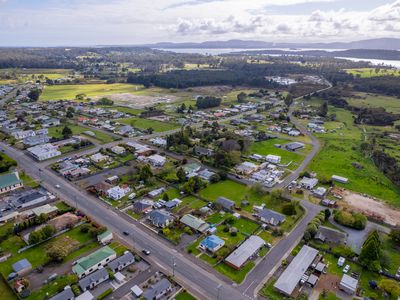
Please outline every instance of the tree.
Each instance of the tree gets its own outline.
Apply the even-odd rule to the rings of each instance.
[[[67,118],[73,118],[73,115],[75,111],[73,107],[68,107],[66,115]]]
[[[57,262],[62,262],[68,254],[66,248],[55,245],[52,245],[46,252],[46,254],[52,261]]]
[[[112,106],[114,103],[115,102],[110,99],[105,97],[104,97],[97,101],[97,104],[100,105]]]
[[[29,239],[29,243],[30,245],[38,243],[42,240],[42,233],[39,231],[35,231],[31,233],[30,232]]]
[[[72,136],[73,132],[72,131],[68,126],[64,126],[63,131],[62,129],[62,134],[64,138],[68,138]]]
[[[30,100],[34,101],[38,101],[41,93],[42,92],[38,89],[37,88],[30,90],[30,92],[28,94],[29,99],[30,97]]]
[[[285,105],[288,107],[292,105],[293,103],[293,98],[291,94],[290,93],[288,94],[287,95],[284,100]]]
[[[184,168],[178,168],[177,173],[176,171],[176,175],[177,177],[179,182],[182,183],[186,181],[186,174],[184,170],[182,169]]]
[[[142,166],[139,171],[139,180],[141,180],[145,182],[149,182],[148,181],[153,175],[150,165],[146,164],[147,165]]]
[[[378,231],[374,231],[369,234],[362,247],[361,252],[359,256],[359,261],[363,264],[367,266],[370,270],[379,271],[380,269],[380,261],[381,255],[380,244],[381,244],[379,236],[380,235],[376,232]]]
[[[400,285],[395,280],[389,279],[383,279],[379,282],[378,287],[394,297],[395,298],[400,296]]]
[[[326,222],[330,217],[331,215],[331,212],[328,208],[324,210],[324,214]]]
[[[162,199],[165,201],[169,201],[169,197],[167,193],[164,193]]]
[[[147,128],[147,130],[148,134],[152,134],[154,131],[155,130],[151,127]]]
[[[286,215],[291,216],[296,214],[296,207],[295,203],[291,202],[291,203],[284,204],[283,208],[282,209],[282,213]]]
[[[326,101],[324,101],[321,105],[319,111],[319,115],[322,117],[326,117],[328,113],[328,105]]]
[[[246,102],[247,96],[247,94],[243,92],[239,93],[237,96],[237,100],[239,103],[243,103]]]
[[[399,246],[400,246],[400,229],[392,229],[389,235],[389,236],[394,243]]]

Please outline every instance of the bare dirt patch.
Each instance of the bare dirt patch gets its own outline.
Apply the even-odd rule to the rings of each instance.
[[[341,206],[349,208],[354,211],[360,212],[364,214],[369,217],[379,220],[381,220],[389,225],[398,226],[400,225],[400,210],[395,209],[391,207],[387,204],[358,194],[347,191],[344,194],[343,201],[340,201]]]
[[[133,108],[144,108],[144,107],[162,103],[171,103],[177,101],[178,97],[170,95],[151,96],[143,95],[135,95],[127,93],[116,93],[118,94],[107,95],[107,97],[119,105],[129,106]],[[105,96],[97,96],[92,99],[97,100]]]

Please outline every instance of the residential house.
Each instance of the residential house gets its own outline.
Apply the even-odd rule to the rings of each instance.
[[[84,277],[79,280],[78,284],[82,291],[85,291],[89,289],[92,289],[103,282],[109,279],[109,275],[108,271],[104,268],[100,267],[97,271]]]
[[[201,241],[199,245],[200,249],[214,253],[224,246],[225,242],[222,239],[215,235],[212,235],[208,236]]]
[[[300,182],[300,186],[303,188],[310,190],[314,189],[317,184],[318,184],[318,180],[317,178],[313,178],[303,177]]]
[[[194,148],[194,153],[198,156],[204,156],[209,157],[213,155],[214,153],[214,151],[213,150],[198,146],[197,146],[195,147]]]
[[[126,136],[127,135],[131,134],[134,130],[132,126],[126,125],[121,127],[120,127],[117,132],[118,134]]]
[[[166,162],[166,157],[156,154],[155,154],[148,157],[147,160],[153,167],[163,167]]]
[[[43,214],[47,215],[50,218],[54,217],[57,215],[58,209],[57,207],[47,204],[32,209],[32,214],[36,217],[38,217]]]
[[[225,263],[235,269],[239,271],[246,262],[257,254],[261,248],[265,246],[265,241],[258,236],[252,235],[236,249],[225,259]]]
[[[30,136],[23,139],[23,144],[30,147],[42,144],[48,143],[50,140],[50,138],[46,135],[37,135],[33,136]]]
[[[118,272],[127,267],[135,262],[135,258],[133,254],[131,252],[127,251],[124,254],[118,257],[109,263],[108,266],[114,273]]]
[[[169,292],[170,292],[172,288],[172,284],[167,280],[169,279],[164,278],[153,285],[149,288],[143,293],[142,297],[147,300],[156,300],[160,299]]]
[[[154,210],[149,213],[148,218],[150,221],[155,227],[164,228],[168,226],[174,221],[175,217],[170,213],[164,210]]]
[[[160,147],[166,147],[167,145],[167,140],[163,138],[157,137],[156,138],[150,139],[150,142],[154,145]]]
[[[63,290],[54,296],[48,299],[51,300],[74,300],[75,298],[75,296],[70,286],[68,285],[66,286],[65,286]]]
[[[235,202],[224,197],[220,197],[216,200],[216,204],[220,206],[221,206],[221,208],[227,211],[232,212],[235,206]]]
[[[9,173],[2,175],[0,175],[0,194],[6,193],[23,187],[23,183],[19,176],[18,172],[11,172],[13,173]]]
[[[123,155],[126,151],[124,147],[119,146],[115,146],[111,148],[111,151],[116,154],[119,155]]]
[[[243,162],[235,167],[235,170],[238,174],[249,175],[257,170],[258,170],[259,166],[251,162]]]
[[[210,182],[212,179],[215,174],[216,176],[216,173],[208,170],[209,169],[204,169],[200,171],[197,174],[198,177],[202,179]]]
[[[80,278],[84,277],[97,270],[102,266],[106,265],[111,261],[116,258],[116,252],[108,246],[105,246],[88,255],[77,260],[72,269],[73,272]]]
[[[319,187],[314,189],[313,189],[312,193],[315,197],[323,199],[327,192],[327,189],[323,187]]]
[[[203,233],[207,231],[210,227],[210,225],[206,222],[205,221],[190,214],[185,214],[187,215],[182,216],[180,220],[180,222],[189,227],[201,233]]]
[[[108,190],[107,191],[107,197],[108,197],[113,200],[119,200],[126,196],[131,190],[129,186],[125,186],[119,187],[120,186],[117,186],[113,187]]]
[[[95,154],[90,156],[91,161],[95,163],[99,163],[105,161],[106,161],[110,158],[108,157],[110,156],[104,155],[103,154],[99,152]]]
[[[149,192],[148,195],[150,198],[154,198],[161,195],[165,190],[166,189],[162,187],[157,189],[156,189]]]
[[[190,163],[186,164],[182,167],[186,174],[188,175],[197,173],[201,168],[202,167],[198,164],[194,163]]]
[[[281,156],[279,156],[268,154],[270,155],[268,155],[265,157],[266,161],[274,164],[279,164],[281,161]]]
[[[97,238],[98,242],[104,245],[108,244],[113,238],[113,234],[110,230],[106,230],[106,231],[98,235]]]
[[[12,265],[13,272],[19,275],[19,276],[23,276],[27,274],[32,270],[32,266],[30,262],[26,259],[23,259],[18,261],[13,264]]]
[[[44,191],[38,190],[30,190],[25,193],[16,196],[12,198],[11,202],[14,207],[19,209],[28,207],[33,206],[46,201],[48,200],[48,195]]]
[[[269,209],[263,209],[258,213],[258,217],[262,222],[275,226],[277,226],[281,224],[285,221],[285,216],[282,214]]]
[[[144,199],[136,201],[133,204],[133,211],[139,214],[145,214],[149,213],[152,209],[154,202],[150,200]]]

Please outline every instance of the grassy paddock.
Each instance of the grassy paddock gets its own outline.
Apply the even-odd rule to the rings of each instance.
[[[129,84],[117,83],[115,84],[96,84],[64,85],[59,85],[47,86],[44,90],[40,98],[40,99],[45,101],[48,100],[71,99],[75,99],[76,95],[81,94],[86,94],[87,97],[104,96],[121,93],[128,93],[133,94],[137,92],[138,90],[143,88],[142,86]]]
[[[82,126],[70,124],[65,124],[67,125],[62,125],[49,128],[49,136],[51,136],[55,138],[62,138],[62,131],[64,127],[64,126],[68,126],[72,131],[73,135],[80,135],[82,134],[87,137],[90,138],[94,139],[98,141],[102,144],[109,143],[115,140],[113,137],[102,132],[89,128],[91,129]],[[83,133],[86,131],[90,131],[94,133],[95,137],[90,136]]]

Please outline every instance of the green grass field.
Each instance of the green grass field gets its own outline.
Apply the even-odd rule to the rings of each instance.
[[[182,291],[175,296],[175,300],[195,300],[197,299],[186,291],[184,290]]]
[[[253,143],[250,148],[250,152],[262,155],[267,155],[269,154],[281,156],[281,163],[286,164],[290,162],[296,163],[300,163],[304,159],[303,155],[286,150],[282,148],[278,148],[273,145],[278,144],[284,145],[292,141],[281,139],[271,139],[265,141]]]
[[[373,108],[382,107],[386,109],[386,111],[393,113],[400,113],[400,99],[393,97],[363,93],[357,93],[356,96],[358,97],[350,98],[346,99],[350,105],[357,107]]]
[[[368,68],[360,68],[356,69],[347,69],[346,72],[354,75],[355,76],[359,76],[362,78],[367,78],[381,76],[387,76],[391,75],[396,76],[400,76],[400,70],[392,69],[369,68]]]
[[[348,184],[336,184],[356,192],[365,193],[389,202],[396,206],[400,206],[400,188],[396,187],[374,164],[371,159],[363,156],[360,150],[360,145],[364,139],[364,135],[361,128],[354,124],[352,114],[347,110],[329,107],[329,113],[336,113],[337,118],[337,122],[326,122],[326,128],[341,128],[325,134],[317,134],[323,145],[322,149],[312,161],[308,167],[308,170],[316,172],[319,177],[329,178],[333,175],[343,176],[349,178]],[[364,169],[358,169],[352,166],[353,161],[362,165]]]
[[[16,295],[15,295],[11,289],[1,277],[0,279],[0,300],[16,300],[18,299]]]
[[[80,126],[71,124],[66,125],[71,129],[74,135],[82,135],[94,139],[98,141],[102,144],[109,143],[115,140],[113,137],[104,133],[91,128],[90,129],[85,127]],[[59,125],[61,126],[50,127],[49,130],[49,136],[51,136],[55,138],[62,138],[62,131],[64,127],[64,125]],[[90,136],[83,133],[86,131],[90,131],[94,133],[95,133],[95,137]]]
[[[59,85],[47,86],[40,97],[40,100],[48,100],[71,99],[75,99],[76,95],[81,94],[86,94],[87,97],[104,96],[121,93],[126,93],[135,94],[138,90],[143,88],[142,86],[129,84],[118,83],[114,84],[98,84],[64,85]]]
[[[168,123],[154,120],[144,119],[145,118],[131,117],[133,118],[120,119],[116,120],[119,122],[128,125],[130,125],[139,129],[146,130],[151,127],[155,132],[163,132],[179,128],[179,125],[177,124]]]

